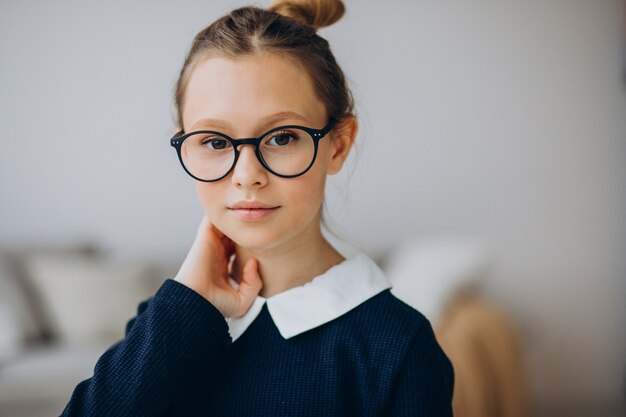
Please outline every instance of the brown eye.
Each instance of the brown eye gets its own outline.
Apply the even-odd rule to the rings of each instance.
[[[210,150],[221,150],[230,147],[230,142],[225,139],[217,137],[213,137],[212,139],[211,137],[201,142],[202,145],[206,145],[209,149]]]
[[[276,146],[280,147],[292,144],[300,138],[296,134],[286,131],[277,132],[272,134],[265,143],[271,146]],[[273,139],[274,143],[270,143]]]

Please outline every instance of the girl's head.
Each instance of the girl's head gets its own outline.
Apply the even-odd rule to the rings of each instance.
[[[271,53],[291,60],[293,64],[301,66],[310,78],[317,96],[321,100],[330,116],[340,117],[354,114],[354,105],[352,96],[347,86],[343,73],[330,50],[328,42],[315,32],[318,28],[330,25],[340,19],[345,11],[341,0],[302,0],[280,1],[273,1],[268,10],[256,7],[245,7],[234,10],[229,14],[222,17],[196,35],[188,52],[175,89],[175,103],[177,111],[177,122],[182,131],[186,129],[183,116],[190,78],[197,65],[211,57],[219,56],[233,60],[261,54]]]
[[[301,176],[290,178],[279,177],[266,170],[256,156],[254,145],[239,145],[239,160],[230,173],[219,181],[212,182],[194,181],[202,207],[216,227],[242,247],[257,250],[288,247],[316,239],[319,235],[326,176],[339,172],[350,150],[357,132],[353,100],[342,72],[329,48],[328,42],[316,34],[316,29],[334,23],[344,14],[342,1],[321,0],[293,1],[274,1],[268,10],[252,6],[240,8],[221,18],[197,34],[187,55],[177,83],[174,96],[179,129],[185,133],[200,130],[220,131],[232,138],[255,138],[277,126],[298,125],[321,130],[331,118],[338,119],[332,130],[320,140],[314,164]],[[259,221],[242,220],[231,208],[234,204],[243,200],[264,203],[279,207],[270,215]]]

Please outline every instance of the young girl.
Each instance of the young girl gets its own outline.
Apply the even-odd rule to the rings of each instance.
[[[275,1],[267,10],[256,7],[237,8],[196,35],[182,68],[175,92],[179,131],[171,140],[182,166],[193,179],[205,215],[189,253],[175,277],[164,282],[155,295],[139,304],[137,315],[127,323],[125,336],[98,359],[93,376],[77,385],[62,416],[82,416],[452,416],[453,367],[437,342],[430,323],[422,314],[390,293],[391,285],[377,265],[363,252],[346,259],[322,236],[320,226],[326,176],[340,172],[358,132],[352,101],[344,76],[326,42],[315,31],[338,20],[345,11],[341,0]]]

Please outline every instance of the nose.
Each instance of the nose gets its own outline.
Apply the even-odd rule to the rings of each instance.
[[[258,188],[263,186],[267,183],[268,177],[268,173],[257,157],[254,145],[248,144],[243,145],[239,145],[239,155],[232,174],[232,181],[236,186],[246,188]]]

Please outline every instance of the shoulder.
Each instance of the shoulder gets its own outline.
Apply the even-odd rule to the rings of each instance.
[[[382,327],[389,328],[390,331],[414,334],[421,325],[429,320],[418,310],[398,298],[392,293],[390,287],[377,294],[356,307],[354,312],[358,319],[364,319],[371,318],[368,324],[377,327]]]
[[[346,326],[343,330],[348,338],[357,340],[360,352],[367,352],[367,357],[375,358],[375,363],[370,364],[370,369],[376,369],[385,374],[385,381],[403,381],[402,384],[413,387],[417,384],[421,387],[429,381],[436,381],[438,387],[435,391],[439,393],[451,392],[454,381],[454,370],[451,362],[439,344],[433,330],[431,323],[426,316],[391,293],[390,289],[386,289],[362,303],[346,315]]]
[[[387,289],[361,305],[364,314],[369,317],[369,323],[380,331],[387,343],[387,350],[392,349],[395,359],[396,371],[404,375],[399,377],[417,381],[425,378],[441,388],[436,391],[442,393],[451,393],[453,389],[455,376],[453,364],[438,342],[431,321],[419,311],[398,298]]]
[[[416,333],[420,326],[428,321],[422,313],[412,306],[406,303],[392,293],[392,285],[383,270],[368,256],[364,254],[360,254],[352,259],[353,270],[350,271],[350,280],[356,292],[364,286],[367,290],[359,292],[369,294],[367,298],[361,298],[359,303],[350,313],[352,324],[358,327],[360,323],[375,331],[380,332],[384,336],[394,337],[399,340],[409,340]]]
[[[418,310],[403,301],[391,293],[390,289],[386,289],[367,300],[353,310],[351,319],[352,327],[362,334],[367,336],[371,344],[381,350],[380,354],[391,355],[402,361],[413,355],[443,362],[445,367],[452,368],[449,359],[439,344],[430,320]]]
[[[395,296],[389,287],[365,301],[356,307],[347,315],[346,320],[352,330],[357,336],[368,339],[368,341],[379,349],[386,350],[386,354],[394,354],[400,356],[404,356],[417,337],[429,337],[432,332],[430,322],[421,312]]]

